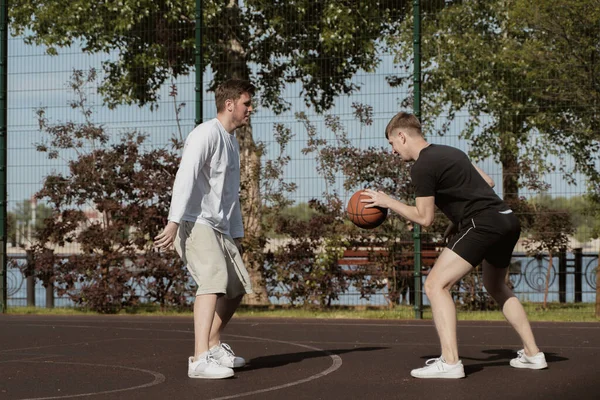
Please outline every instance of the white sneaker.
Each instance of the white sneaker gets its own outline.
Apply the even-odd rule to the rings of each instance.
[[[221,379],[230,377],[234,375],[233,369],[219,365],[211,355],[207,352],[199,357],[198,361],[193,361],[195,357],[189,357],[188,364],[188,375],[190,378],[211,379]]]
[[[447,364],[443,357],[437,358],[426,360],[426,366],[421,368],[415,369],[411,371],[411,376],[418,378],[435,378],[456,379],[465,378],[464,368],[462,363],[459,359],[458,363],[453,365]]]
[[[547,368],[547,363],[543,352],[539,352],[535,355],[530,357],[526,355],[524,350],[520,350],[517,352],[518,356],[510,361],[510,365],[516,368],[537,369],[543,369]]]
[[[225,343],[219,343],[211,348],[209,351],[211,356],[214,358],[219,365],[230,368],[239,368],[245,366],[246,363],[244,358],[236,356],[230,346]]]

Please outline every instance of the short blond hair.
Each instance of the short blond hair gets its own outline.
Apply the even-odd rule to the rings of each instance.
[[[388,139],[393,130],[400,129],[406,131],[410,134],[416,134],[422,137],[421,125],[419,120],[412,114],[404,112],[400,112],[393,117],[392,117],[385,130],[385,134]]]

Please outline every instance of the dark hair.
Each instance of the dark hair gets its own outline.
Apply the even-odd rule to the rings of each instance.
[[[412,114],[404,112],[400,112],[393,117],[392,117],[385,130],[385,134],[388,139],[392,131],[399,128],[405,130],[407,130],[410,135],[415,133],[422,136],[421,125],[418,119]]]
[[[217,112],[220,112],[224,110],[226,100],[232,100],[234,101],[240,98],[243,93],[247,93],[251,96],[254,96],[255,88],[249,81],[237,79],[229,79],[229,80],[222,82],[217,88],[215,92],[215,97]]]

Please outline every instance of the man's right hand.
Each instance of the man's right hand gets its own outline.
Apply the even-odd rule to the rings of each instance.
[[[160,234],[155,237],[154,247],[160,249],[166,249],[170,247],[174,243],[177,233],[179,225],[173,221],[169,221],[165,228]]]

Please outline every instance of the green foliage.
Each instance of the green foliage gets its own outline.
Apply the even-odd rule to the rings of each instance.
[[[282,212],[282,214],[290,218],[297,220],[304,221],[308,221],[310,218],[319,213],[315,209],[311,208],[308,203],[301,203],[285,209]]]
[[[292,206],[285,207],[278,211],[277,210],[278,215],[275,215],[275,209],[271,207],[265,208],[263,214],[263,224],[272,228],[266,234],[269,239],[278,239],[286,237],[285,235],[277,234],[272,230],[273,226],[272,225],[279,217],[283,217],[287,219],[306,222],[310,221],[313,217],[317,216],[318,212],[313,208],[311,208],[310,203],[299,203]]]
[[[535,215],[524,244],[528,252],[537,255],[545,252],[556,253],[563,249],[568,249],[569,235],[574,234],[574,228],[568,211],[563,209],[553,209],[539,205],[534,205]]]
[[[566,251],[569,247],[569,236],[573,234],[575,229],[572,223],[571,216],[567,210],[551,208],[534,203],[532,203],[532,209],[535,213],[533,218],[533,222],[529,227],[529,231],[524,241],[524,245],[528,252],[536,257],[548,252],[549,260],[545,281],[545,289],[543,306],[546,308],[549,289],[553,255],[562,251]]]
[[[276,110],[288,108],[279,97],[282,88],[285,83],[300,81],[308,104],[313,105],[318,113],[329,109],[336,94],[348,94],[359,88],[347,79],[359,70],[372,71],[378,63],[378,42],[382,36],[393,31],[398,20],[404,17],[406,1],[347,1],[331,0],[319,1],[305,0],[295,1],[251,0],[245,2],[251,25],[256,30],[247,47],[253,49],[249,60],[259,66],[258,78],[264,88],[266,104]]]
[[[564,0],[558,4],[551,0],[531,2],[527,0],[448,1],[446,7],[435,13],[426,13],[423,18],[422,30],[423,84],[425,125],[434,126],[431,122],[439,117],[447,118],[437,133],[445,135],[458,114],[467,112],[469,116],[460,137],[471,141],[470,154],[475,160],[492,157],[503,165],[504,196],[517,196],[516,178],[520,177],[520,184],[535,190],[548,189],[540,178],[546,173],[561,172],[566,180],[573,181],[575,172],[583,172],[590,180],[592,192],[599,192],[600,175],[596,168],[599,158],[599,114],[592,111],[598,108],[600,97],[600,65],[597,61],[600,57],[600,8],[596,1]],[[412,19],[406,19],[396,41],[398,48],[398,61],[406,65],[412,63]],[[411,81],[409,76],[400,76],[390,80],[393,85]],[[575,162],[574,168],[568,168],[566,161],[571,156]]]
[[[25,35],[25,42],[46,45],[50,54],[57,54],[60,48],[81,44],[85,53],[118,53],[118,60],[105,60],[104,69],[109,74],[102,90],[109,105],[138,103],[143,104],[155,102],[157,90],[168,77],[188,73],[193,54],[194,10],[194,1],[189,1],[111,0],[103,2],[93,2],[78,0],[66,2],[58,0],[45,1],[33,0],[15,0],[10,9],[10,25],[17,35]]]
[[[598,219],[598,205],[589,196],[565,197],[559,196],[554,198],[545,192],[529,200],[533,204],[537,204],[548,209],[562,209],[568,212],[570,219],[570,224],[575,228],[574,236],[579,242],[584,243],[592,239],[597,238],[600,233],[600,219]]]
[[[370,71],[377,65],[379,40],[387,32],[392,32],[405,11],[406,1],[375,0],[370,2],[333,0],[319,1],[306,0],[296,1],[246,0],[240,8],[238,1],[203,0],[203,65],[211,68],[215,75],[211,87],[235,74],[257,81],[262,92],[261,102],[277,112],[289,107],[280,94],[287,83],[301,82],[306,102],[320,111],[330,108],[336,95],[352,93],[358,87],[348,81],[359,69]],[[156,104],[159,89],[169,78],[187,74],[194,67],[195,19],[195,1],[112,0],[101,2],[48,0],[15,0],[10,7],[10,25],[16,34],[24,35],[27,42],[48,46],[48,53],[57,54],[61,48],[81,43],[85,53],[109,53],[116,56],[103,63],[107,77],[100,87],[108,105],[129,104]],[[250,64],[256,65],[258,73],[251,77]]]
[[[44,221],[51,213],[51,209],[43,204],[37,204],[29,200],[24,200],[17,204],[13,211],[8,213],[7,228],[8,238],[12,245],[26,248],[30,246],[39,239],[40,231],[43,227]]]

